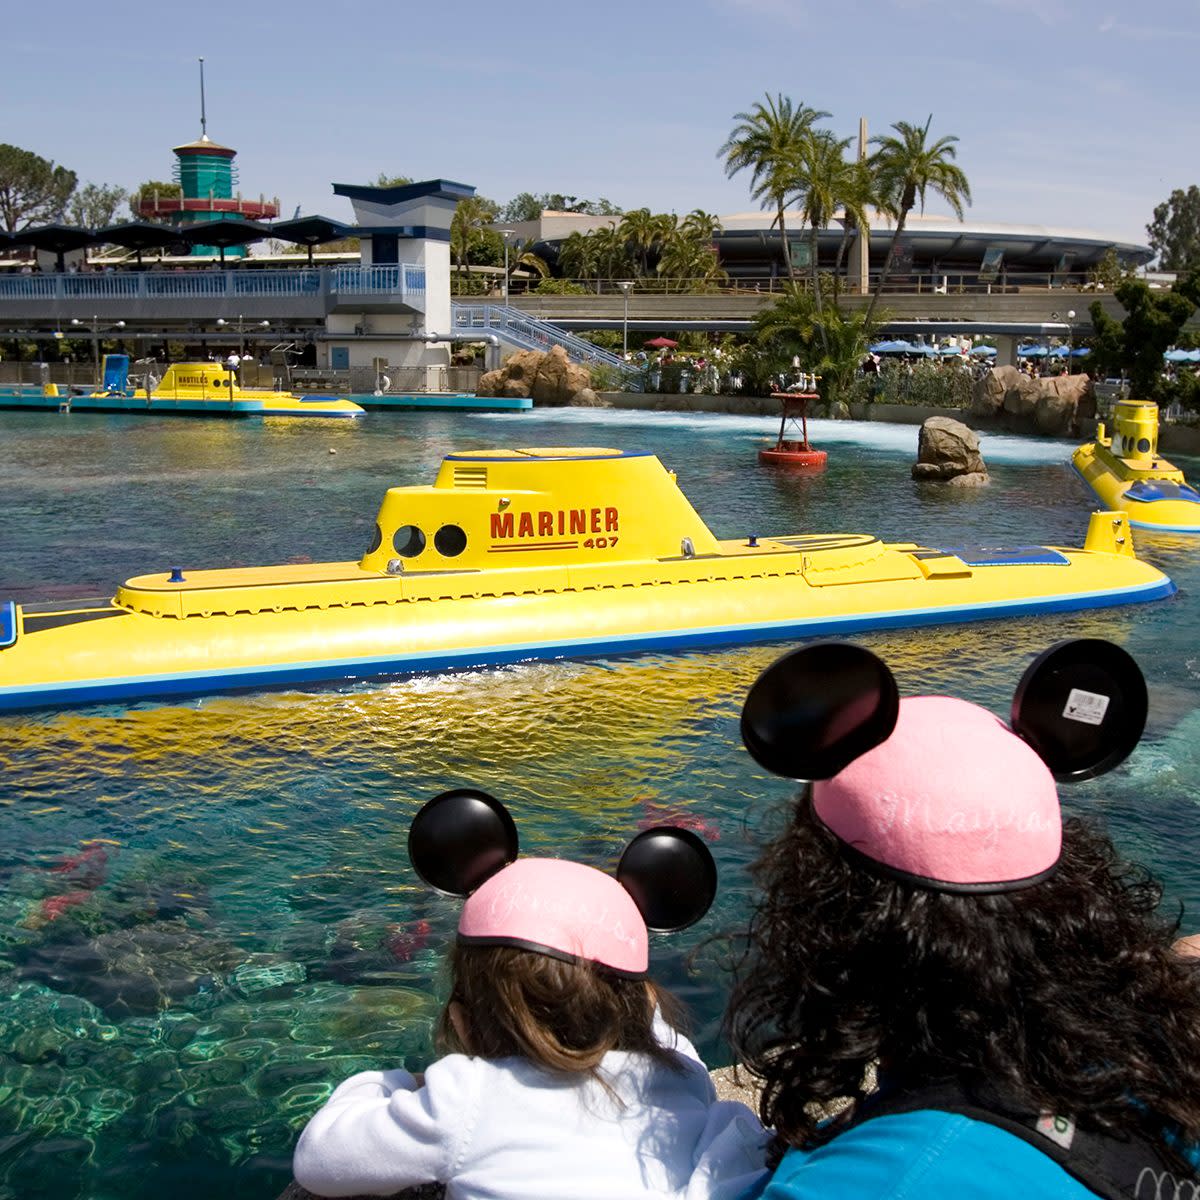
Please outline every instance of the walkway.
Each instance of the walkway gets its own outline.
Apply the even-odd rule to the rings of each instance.
[[[455,300],[452,304],[453,333],[465,340],[492,334],[513,348],[547,351],[554,345],[562,346],[571,361],[591,366],[605,365],[623,373],[635,373],[637,369],[624,361],[621,357],[565,330],[561,326],[535,317],[515,307]]]

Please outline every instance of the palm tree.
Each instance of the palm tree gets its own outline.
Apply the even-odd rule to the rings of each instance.
[[[856,159],[848,163],[841,183],[840,204],[843,216],[843,234],[839,244],[835,262],[834,281],[836,289],[843,270],[846,254],[856,233],[869,230],[869,208],[879,208],[872,171],[868,162]]]
[[[476,195],[459,200],[452,220],[450,234],[450,247],[460,274],[468,273],[470,254],[480,236],[497,217],[498,207],[491,201]]]
[[[891,246],[875,292],[866,313],[868,322],[878,302],[909,213],[919,201],[924,212],[926,191],[931,189],[948,203],[961,222],[964,214],[964,203],[969,204],[971,199],[969,184],[964,172],[952,161],[956,156],[954,145],[959,139],[954,136],[943,136],[930,145],[926,143],[932,114],[922,128],[899,121],[892,126],[898,136],[885,136],[874,139],[879,148],[871,161],[882,206],[896,213],[896,224]]]
[[[716,253],[711,243],[689,235],[681,228],[663,244],[657,270],[660,277],[668,284],[677,283],[681,285],[681,290],[696,290],[703,291],[728,280],[728,275],[720,266]]]
[[[508,268],[508,278],[510,285],[512,275],[517,268],[524,268],[537,276],[539,281],[546,278],[550,275],[550,268],[544,259],[533,250],[534,242],[532,237],[514,246],[507,256]]]
[[[590,277],[595,267],[596,248],[594,241],[587,235],[577,230],[570,233],[559,248],[558,263],[564,276],[576,279],[586,279]]]
[[[751,169],[751,196],[765,207],[768,203],[774,205],[780,232],[781,248],[789,278],[795,278],[788,247],[785,219],[785,202],[793,190],[794,162],[800,143],[816,121],[827,118],[832,114],[793,103],[789,97],[766,94],[764,102],[758,101],[750,111],[734,114],[737,124],[717,153],[725,158],[725,173],[730,178],[743,169]]]
[[[802,140],[795,159],[795,186],[801,200],[802,222],[807,222],[809,228],[811,285],[818,319],[823,311],[818,258],[820,230],[828,226],[841,202],[850,163],[844,158],[851,139],[839,139],[829,131],[810,131]],[[824,325],[819,325],[824,346]]]
[[[707,213],[700,209],[696,209],[685,216],[679,226],[682,233],[695,241],[705,243],[712,243],[716,235],[722,228],[719,218],[714,214]]]
[[[640,274],[644,277],[649,275],[649,255],[670,235],[676,219],[670,214],[655,214],[645,207],[625,212],[617,229],[640,265]]]
[[[619,228],[612,226],[599,228],[587,236],[593,244],[595,256],[594,262],[596,273],[598,291],[600,278],[612,279],[621,278],[631,274],[633,265],[627,240]]]

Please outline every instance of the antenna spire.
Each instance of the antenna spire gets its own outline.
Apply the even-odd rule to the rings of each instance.
[[[204,58],[199,56],[200,82],[201,116],[202,139],[207,136],[206,129],[206,113],[205,98],[204,75]]]

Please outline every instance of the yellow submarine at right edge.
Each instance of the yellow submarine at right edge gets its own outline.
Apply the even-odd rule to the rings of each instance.
[[[1104,424],[1098,424],[1095,441],[1079,447],[1073,454],[1072,465],[1106,506],[1127,513],[1132,526],[1168,532],[1200,534],[1200,492],[1188,485],[1182,472],[1158,454],[1158,406],[1151,401],[1122,400],[1112,408],[1112,434],[1108,437]]]
[[[469,451],[445,457],[433,486],[395,487],[385,494],[370,547],[356,561],[207,570],[184,565],[130,579],[110,599],[21,604],[0,601],[0,710],[201,693],[654,650],[672,650],[1077,610],[1154,600],[1175,592],[1170,578],[1135,556],[1125,514],[1093,513],[1083,548],[963,546],[884,542],[871,534],[819,533],[717,540],[655,455],[600,448]]]

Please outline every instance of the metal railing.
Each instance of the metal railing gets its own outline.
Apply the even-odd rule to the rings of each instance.
[[[127,301],[205,297],[267,297],[310,296],[316,294],[390,296],[406,303],[425,297],[425,267],[401,263],[393,266],[351,266],[331,268],[230,269],[182,269],[171,271],[109,271],[92,273],[12,274],[0,275],[0,300],[68,300]]]
[[[978,271],[951,271],[923,269],[903,271],[892,270],[884,284],[883,294],[949,295],[966,294],[1012,294],[1042,291],[1079,291],[1105,293],[1107,287],[1087,273],[1060,274],[1052,272],[1003,271],[993,280],[981,279]],[[673,279],[646,277],[636,279],[630,293],[631,300],[648,295],[700,295],[761,293],[778,294],[793,285],[808,291],[811,287],[811,276],[807,269],[798,269],[795,278],[790,280],[785,273],[771,277],[726,279],[717,284],[707,279]],[[555,280],[556,284],[572,284],[581,289],[581,294],[618,296],[622,294],[621,281],[629,282],[629,276],[609,278],[592,277]],[[842,296],[859,295],[858,281],[823,267],[820,273],[823,294],[832,295],[835,289]],[[557,292],[539,293],[536,282],[517,279],[509,286],[513,295],[562,294]],[[868,276],[868,289],[872,293],[878,284],[881,272],[873,269]]]
[[[336,294],[377,295],[382,294],[423,295],[425,291],[425,268],[408,264],[333,268],[330,272],[330,290]]]
[[[500,305],[474,304],[457,301],[452,303],[453,332],[468,341],[473,334],[490,333],[518,348],[547,351],[555,345],[561,345],[571,361],[590,365],[603,364],[624,373],[634,374],[638,369],[615,354],[564,330],[550,322],[541,320],[513,308]]]

